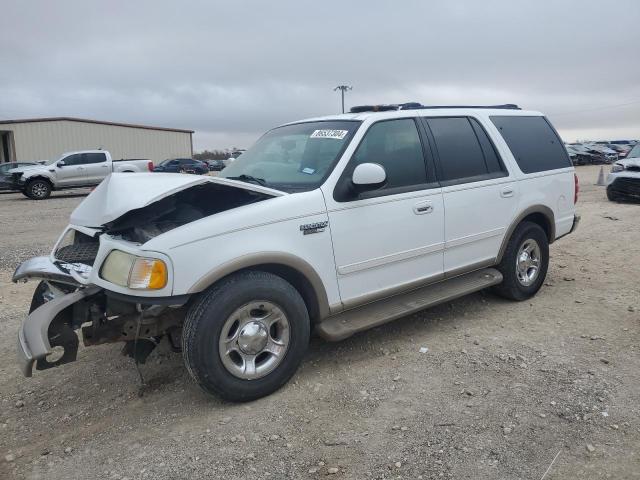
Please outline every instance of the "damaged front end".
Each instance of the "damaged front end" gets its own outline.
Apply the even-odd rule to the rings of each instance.
[[[179,349],[181,328],[190,294],[176,294],[173,288],[173,268],[170,256],[161,251],[145,249],[145,243],[167,232],[218,213],[284,194],[262,187],[221,179],[178,175],[112,174],[73,211],[70,225],[63,233],[49,257],[36,257],[21,264],[14,273],[13,282],[36,279],[40,282],[34,294],[29,314],[23,322],[18,335],[18,355],[21,372],[30,377],[34,368],[43,370],[74,361],[77,356],[80,335],[85,346],[116,342],[125,342],[124,352],[142,363],[162,338],[167,337],[174,351]],[[164,265],[164,283],[157,288],[138,277],[134,287],[132,281],[134,268],[122,264],[123,258],[157,262]],[[104,271],[111,255],[113,262],[109,266],[111,276]]]
[[[73,278],[59,270],[54,279],[41,280],[34,293],[29,314],[23,322],[18,335],[18,357],[20,370],[26,378],[32,376],[33,365],[39,371],[76,361],[79,344],[78,330],[86,347],[106,343],[125,342],[124,353],[134,357],[139,363],[144,363],[147,357],[162,338],[167,336],[173,350],[179,349],[180,332],[184,315],[184,305],[147,305],[132,303],[111,297],[108,291],[96,286],[83,287],[74,283]],[[14,280],[23,279],[27,269],[22,265],[21,272],[16,272]],[[47,275],[51,278],[57,266],[50,264]],[[41,267],[48,258],[39,256],[37,264]]]

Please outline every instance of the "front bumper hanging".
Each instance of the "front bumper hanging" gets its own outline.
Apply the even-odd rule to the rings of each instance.
[[[19,330],[17,350],[19,368],[25,377],[31,377],[34,363],[38,360],[46,358],[52,351],[49,339],[49,327],[53,320],[66,308],[83,299],[99,292],[102,288],[93,286],[81,289],[53,299],[45,303],[34,310],[25,318]]]
[[[57,265],[53,263],[49,257],[43,256],[32,258],[24,262],[17,267],[13,275],[12,280],[14,283],[20,281],[25,281],[32,279],[48,280],[74,286],[80,286],[80,284],[68,273],[60,269]]]

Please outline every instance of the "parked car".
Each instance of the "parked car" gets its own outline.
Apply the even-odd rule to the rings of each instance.
[[[154,171],[157,172],[182,173],[203,174],[209,172],[209,166],[204,162],[197,160],[185,158],[181,158],[179,159],[169,159],[165,160],[155,167]]]
[[[146,159],[131,159],[113,160],[109,152],[104,150],[86,150],[66,153],[56,160],[47,161],[43,164],[30,167],[13,169],[8,172],[11,176],[11,181],[14,189],[19,190],[26,196],[35,200],[40,200],[48,198],[53,190],[60,190],[98,185],[103,179],[113,172],[148,172],[153,170],[153,162]]]
[[[234,150],[229,156],[228,158],[224,160],[225,165],[229,165],[232,163],[247,150],[245,149],[237,149],[239,150]]]
[[[549,263],[549,244],[576,230],[577,177],[559,136],[543,114],[510,106],[429,108],[413,105],[362,108],[356,113],[305,120],[274,128],[217,177],[181,175],[112,175],[78,206],[50,255],[31,259],[19,266],[12,280],[42,279],[33,296],[33,309],[19,331],[19,363],[24,376],[31,376],[34,362],[39,370],[76,360],[80,327],[85,347],[108,342],[126,342],[126,351],[141,362],[163,336],[181,349],[189,374],[207,392],[235,401],[247,401],[269,394],[288,382],[306,353],[312,328],[326,340],[337,341],[419,310],[489,287],[509,300],[524,301],[535,295],[544,283]],[[62,347],[65,353],[54,362],[46,359],[54,347]]]
[[[640,201],[640,143],[634,146],[634,147],[623,160],[619,160],[614,163],[608,176],[606,181],[607,185],[606,190],[607,198],[612,201],[619,201],[623,200]]]
[[[12,180],[12,176],[8,172],[13,169],[21,167],[25,167],[36,166],[38,163],[30,162],[10,162],[0,164],[0,190],[17,190],[17,189]]]
[[[208,160],[207,163],[210,171],[220,171],[224,169],[225,168],[225,164],[223,160],[214,159],[212,160]]]

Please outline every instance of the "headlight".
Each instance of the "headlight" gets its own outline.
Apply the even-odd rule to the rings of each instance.
[[[140,257],[117,250],[113,250],[108,256],[101,268],[100,277],[114,284],[133,289],[150,289],[155,290],[164,288],[167,284],[168,279],[166,263],[160,259]]]
[[[611,168],[611,172],[613,173],[622,171],[626,168],[623,165],[619,164],[613,164]]]

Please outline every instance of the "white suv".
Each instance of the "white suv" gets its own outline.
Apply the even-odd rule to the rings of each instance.
[[[575,213],[578,185],[570,160],[556,131],[541,113],[521,110],[513,105],[490,107],[429,107],[409,104],[355,108],[348,114],[305,120],[274,128],[216,178],[168,174],[111,175],[72,213],[71,222],[49,256],[28,260],[17,269],[13,279],[41,278],[30,311],[19,332],[19,356],[23,374],[30,376],[34,362],[39,370],[76,360],[79,328],[85,345],[124,341],[126,351],[141,363],[163,336],[183,355],[190,374],[204,390],[234,401],[247,401],[273,392],[292,376],[304,356],[312,329],[327,340],[339,340],[418,310],[488,287],[508,298],[521,301],[534,295],[544,282],[549,260],[549,244],[576,229],[578,217]]]

